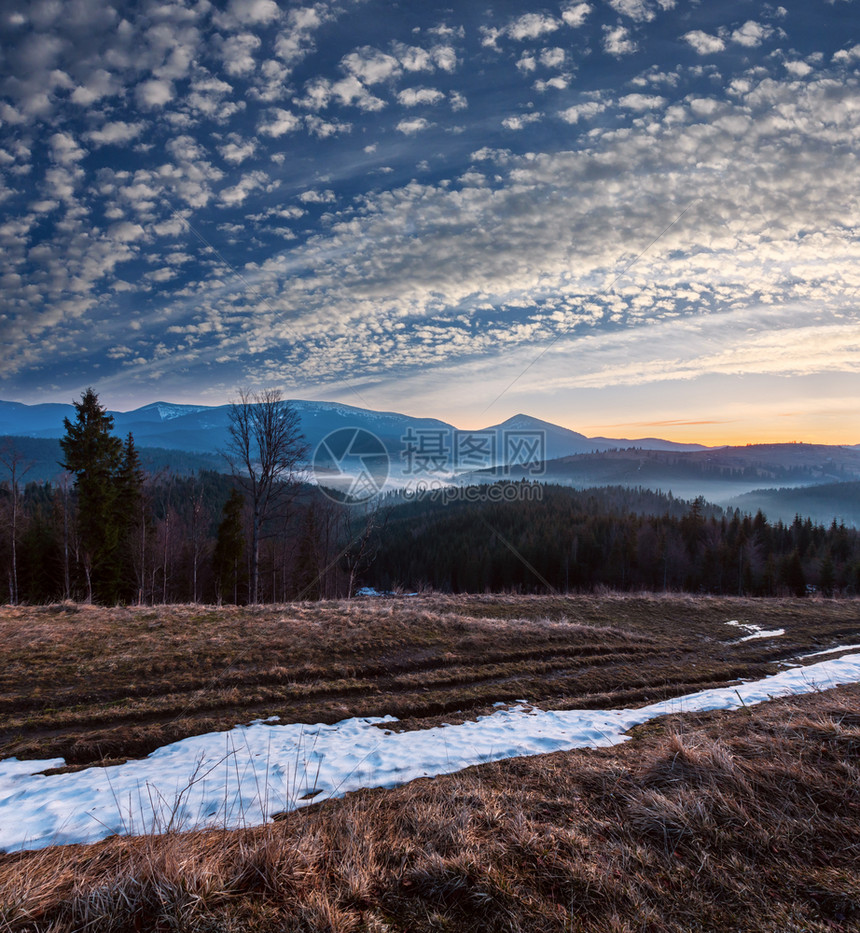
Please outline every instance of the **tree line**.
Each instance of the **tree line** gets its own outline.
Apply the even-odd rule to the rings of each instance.
[[[232,475],[207,470],[184,476],[143,471],[132,434],[121,440],[112,434],[113,421],[89,388],[64,426],[62,472],[54,482],[26,482],[27,462],[13,447],[0,448],[0,464],[6,475],[0,486],[0,603],[45,603],[68,599],[113,605],[186,602],[247,604],[351,596],[361,583],[382,590],[430,588],[448,592],[586,592],[601,588],[743,595],[857,595],[860,591],[860,535],[836,521],[821,525],[797,516],[790,524],[719,508],[699,499],[690,503],[651,490],[610,487],[582,491],[544,483],[539,496],[518,494],[527,484],[495,484],[511,495],[479,496],[480,501],[406,500],[396,493],[363,507],[335,501],[302,477],[301,468],[307,453],[296,413],[273,392],[242,393],[232,411],[227,455]]]
[[[357,510],[335,502],[301,479],[300,467],[307,453],[296,413],[274,392],[242,393],[232,412],[226,454],[232,476],[208,470],[185,476],[144,472],[132,434],[121,440],[112,434],[113,421],[90,388],[75,405],[75,417],[64,421],[62,472],[54,482],[26,482],[27,462],[11,445],[0,450],[0,463],[7,473],[0,485],[0,603],[43,603],[69,599],[110,605],[191,602],[242,604],[349,596],[367,557],[367,538],[376,518],[373,510]]]
[[[835,520],[829,526],[796,516],[792,523],[770,522],[760,510],[755,516],[709,505],[700,498],[690,503],[654,491],[616,486],[584,490],[546,484],[540,487],[540,496],[487,496],[479,503],[426,501],[400,505],[392,511],[365,582],[380,589],[427,587],[448,592],[518,591],[523,592],[588,592],[603,588],[624,591],[682,591],[694,593],[753,596],[860,595],[860,534]]]

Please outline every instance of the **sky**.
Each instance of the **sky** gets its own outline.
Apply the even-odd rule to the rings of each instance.
[[[860,0],[786,0],[785,4],[667,0],[454,3],[360,0],[107,3],[103,0],[3,0],[0,11],[0,398],[21,402],[70,401],[91,384],[109,408],[123,410],[158,400],[221,405],[244,387],[279,387],[286,397],[331,400],[482,427],[522,411],[591,435],[725,443],[796,440],[860,444],[860,241]]]

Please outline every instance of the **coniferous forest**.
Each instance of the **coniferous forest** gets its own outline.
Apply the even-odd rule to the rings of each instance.
[[[590,592],[601,589],[759,596],[820,594],[825,597],[860,594],[860,534],[836,522],[822,526],[798,515],[792,523],[770,522],[761,512],[751,515],[644,489],[610,487],[581,491],[554,485],[507,483],[475,490],[476,496],[407,498],[396,492],[365,507],[334,502],[314,486],[300,481],[295,468],[305,452],[290,420],[278,424],[289,470],[261,476],[248,447],[270,422],[245,422],[245,465],[239,462],[233,476],[207,471],[183,476],[143,471],[133,437],[117,438],[96,394],[89,389],[76,404],[76,419],[66,421],[59,481],[26,483],[26,462],[8,445],[0,451],[5,476],[0,484],[0,602],[45,603],[67,599],[112,604],[280,602],[350,596],[362,585],[383,591],[429,589],[447,592]],[[256,399],[244,412],[265,411],[265,399]],[[270,414],[281,411],[277,398],[269,398]]]

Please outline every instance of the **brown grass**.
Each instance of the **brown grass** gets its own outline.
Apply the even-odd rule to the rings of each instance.
[[[860,601],[754,600],[658,596],[432,596],[237,609],[188,606],[107,609],[82,606],[0,607],[0,757],[65,757],[71,765],[143,755],[170,741],[277,714],[285,721],[332,722],[351,716],[393,714],[403,719],[405,728],[471,717],[490,710],[493,702],[526,698],[547,708],[632,706],[775,671],[778,660],[860,638]],[[732,618],[787,632],[773,641],[738,642],[739,631],[723,624]]]
[[[489,764],[389,791],[364,791],[293,814],[275,824],[253,830],[110,839],[91,847],[75,846],[0,857],[0,928],[4,933],[149,930],[214,931],[326,931],[332,933],[422,933],[426,931],[554,933],[564,931],[675,933],[756,931],[760,933],[849,933],[860,924],[860,686],[755,706],[747,712],[676,716],[638,729],[632,742],[611,749],[583,750]]]

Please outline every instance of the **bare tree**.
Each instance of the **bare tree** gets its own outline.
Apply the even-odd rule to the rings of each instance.
[[[191,550],[192,578],[192,601],[196,604],[199,600],[199,584],[198,580],[200,560],[206,543],[206,532],[211,522],[211,515],[205,505],[203,484],[196,481],[192,484],[190,500],[188,504],[190,525],[189,541]]]
[[[229,438],[226,455],[234,475],[248,494],[252,517],[252,532],[250,554],[250,603],[257,603],[259,599],[259,567],[260,543],[267,521],[295,488],[297,477],[307,452],[297,412],[284,401],[279,390],[268,389],[253,393],[243,388],[239,393],[239,400],[232,405],[229,417]]]
[[[10,441],[6,441],[0,451],[0,462],[8,472],[10,480],[11,506],[10,536],[11,544],[10,599],[12,605],[17,605],[19,601],[17,565],[17,549],[19,504],[20,494],[19,483],[21,479],[33,466],[32,462],[25,464],[23,456],[19,450],[13,446]]]
[[[386,525],[391,511],[390,507],[381,507],[378,497],[360,506],[352,505],[344,506],[345,532],[348,543],[343,553],[348,573],[348,583],[347,598],[351,599],[355,593],[355,584],[359,573],[367,569],[376,557],[379,549],[379,536],[375,533]]]
[[[70,490],[73,476],[67,471],[62,471],[58,476],[56,482],[60,492],[60,506],[62,514],[63,567],[63,600],[69,600],[71,596],[70,549],[70,511],[72,507],[70,500]]]

